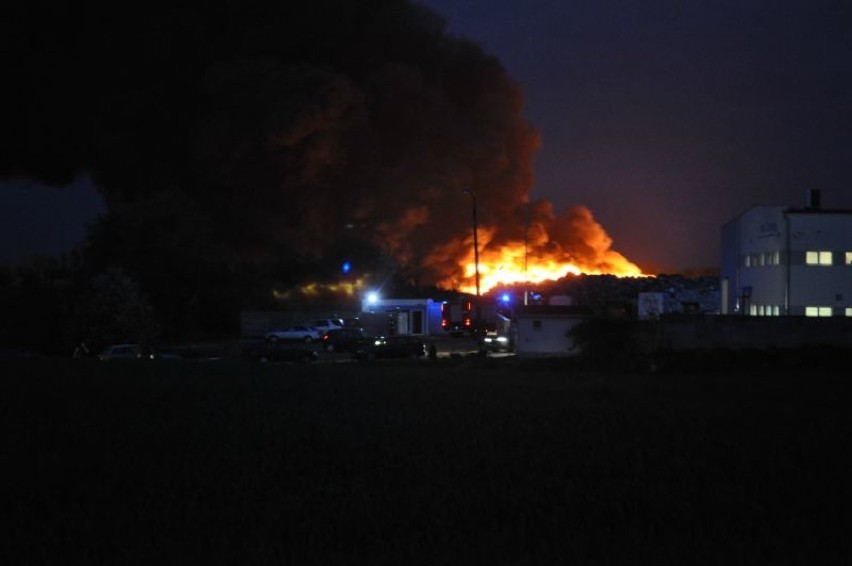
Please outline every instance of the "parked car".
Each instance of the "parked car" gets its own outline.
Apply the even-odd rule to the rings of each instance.
[[[5,349],[0,351],[0,360],[25,359],[32,358],[41,357],[41,354],[32,350],[22,349]]]
[[[511,352],[514,348],[511,338],[509,336],[493,333],[488,333],[483,339],[483,348],[488,351],[495,352]]]
[[[152,354],[137,344],[113,344],[105,347],[103,351],[98,355],[98,359],[104,361],[124,359],[152,359]]]
[[[317,360],[319,356],[315,350],[307,346],[300,343],[276,342],[265,341],[249,345],[243,351],[243,358],[247,360],[263,362],[311,362]]]
[[[330,318],[328,319],[316,319],[306,322],[305,325],[318,329],[321,334],[330,330],[344,327],[344,323],[343,319],[337,318]]]
[[[323,336],[323,347],[326,351],[331,352],[353,351],[358,346],[365,343],[370,338],[361,328],[348,328],[338,328],[327,331]]]
[[[165,360],[180,360],[184,358],[182,354],[176,350],[172,348],[165,348],[161,347],[159,348],[154,348],[151,353],[152,359]]]
[[[360,360],[368,360],[384,358],[418,358],[426,355],[425,343],[419,336],[399,335],[390,337],[378,336],[361,342],[352,352],[352,358]]]
[[[320,340],[322,336],[322,332],[314,327],[303,325],[296,325],[280,330],[274,330],[266,334],[265,339],[270,342],[285,341],[292,341],[311,342],[315,340]]]

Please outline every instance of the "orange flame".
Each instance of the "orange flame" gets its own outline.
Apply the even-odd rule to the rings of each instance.
[[[496,228],[492,226],[480,227],[477,232],[479,243],[479,266],[480,292],[484,294],[497,287],[527,282],[534,283],[557,280],[570,274],[611,275],[622,277],[641,277],[645,275],[640,268],[621,254],[611,249],[612,240],[585,207],[572,207],[550,227],[549,235],[547,222],[539,222],[529,227],[526,241],[512,240],[498,241]],[[446,244],[434,253],[434,257],[446,257],[456,251],[460,274],[445,278],[437,283],[440,287],[459,290],[468,293],[476,293],[476,266],[472,233],[459,241]]]

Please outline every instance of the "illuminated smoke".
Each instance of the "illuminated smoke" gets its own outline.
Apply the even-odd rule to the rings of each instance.
[[[440,282],[446,286],[470,286],[470,277],[462,272],[470,254],[470,202],[463,189],[474,191],[479,204],[483,269],[504,270],[526,236],[528,265],[567,262],[601,272],[621,269],[628,261],[610,249],[611,241],[585,208],[574,208],[556,216],[547,202],[527,204],[539,135],[524,116],[522,90],[496,59],[468,40],[447,35],[443,18],[407,0],[319,0],[305,6],[284,2],[259,6],[214,1],[197,8],[149,2],[134,10],[119,4],[89,13],[84,7],[52,10],[22,2],[9,10],[11,50],[23,58],[7,71],[6,90],[13,95],[0,160],[0,176],[24,175],[60,184],[82,169],[90,172],[111,211],[125,210],[168,191],[190,201],[192,213],[203,216],[208,236],[224,259],[340,263],[334,255],[347,242],[367,242],[381,247],[420,283]]]

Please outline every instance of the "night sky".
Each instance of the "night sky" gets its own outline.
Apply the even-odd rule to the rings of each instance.
[[[524,114],[540,135],[541,147],[535,156],[531,197],[551,200],[556,211],[571,205],[586,205],[614,240],[613,248],[646,269],[659,272],[718,266],[720,226],[754,204],[804,204],[807,189],[821,188],[824,207],[852,209],[852,112],[852,6],[846,2],[566,2],[555,0],[515,2],[430,0],[424,3],[446,18],[450,34],[468,38],[499,59],[511,78],[519,82],[525,97]],[[41,188],[38,183],[6,178],[0,186],[0,261],[36,252],[54,252],[83,238],[82,225],[105,207],[85,179],[78,179],[69,189]]]
[[[613,238],[613,247],[635,262],[671,269],[719,265],[720,226],[756,204],[803,205],[808,188],[820,188],[824,207],[852,208],[852,4],[841,1],[727,1],[663,2],[530,0],[525,2],[429,0],[425,3],[447,17],[450,31],[471,38],[496,55],[524,88],[527,116],[543,137],[536,159],[533,196],[551,199],[556,207],[585,203]]]

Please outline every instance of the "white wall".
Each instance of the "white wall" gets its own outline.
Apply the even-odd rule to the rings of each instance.
[[[776,206],[758,206],[747,211],[723,228],[723,263],[722,282],[728,281],[728,313],[733,312],[733,306],[740,299],[742,291],[747,288],[751,290],[750,305],[780,305],[782,312],[785,304],[789,306],[789,315],[802,315],[806,306],[829,306],[834,308],[835,316],[842,316],[845,308],[852,306],[852,266],[843,265],[844,252],[852,250],[852,215],[847,211],[821,211],[791,210]],[[834,266],[805,266],[805,254],[808,250],[834,252]],[[779,265],[744,265],[745,256],[778,251],[781,260]]]
[[[562,317],[529,315],[520,317],[517,322],[517,333],[516,354],[521,355],[579,355],[579,350],[573,348],[574,344],[572,339],[568,335],[568,331],[584,319],[577,317]]]

